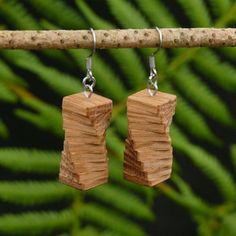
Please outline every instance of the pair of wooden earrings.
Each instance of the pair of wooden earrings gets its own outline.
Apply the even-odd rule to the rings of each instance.
[[[59,179],[61,182],[81,190],[86,190],[104,183],[108,181],[108,162],[105,138],[106,134],[106,128],[108,127],[112,112],[112,100],[92,93],[95,85],[96,81],[92,73],[92,55],[94,54],[96,46],[96,38],[93,29],[90,29],[93,37],[94,48],[92,53],[87,59],[87,75],[83,80],[84,92],[64,97],[62,106],[63,122],[63,127],[65,131],[64,149],[61,158]],[[124,178],[130,181],[148,186],[153,186],[169,178],[171,173],[173,156],[172,151],[171,140],[169,134],[169,127],[173,116],[175,112],[176,100],[176,96],[167,93],[159,92],[157,84],[158,80],[155,62],[154,53],[149,57],[150,71],[148,90],[143,90],[128,97],[127,105],[128,125],[128,136],[125,141],[124,164]],[[162,35],[160,30],[156,28],[160,37],[160,42],[162,42]]]

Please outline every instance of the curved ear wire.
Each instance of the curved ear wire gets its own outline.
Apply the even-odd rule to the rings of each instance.
[[[156,69],[155,60],[155,54],[161,49],[163,40],[163,36],[161,30],[157,27],[155,27],[159,35],[159,46],[156,51],[152,53],[149,57],[149,61],[150,73],[148,80],[148,86],[147,88],[150,96],[154,96],[157,93],[158,89],[158,78]]]
[[[96,80],[92,73],[92,58],[96,51],[96,35],[94,30],[92,29],[94,28],[90,28],[91,34],[92,34],[93,42],[93,49],[91,53],[86,59],[86,64],[87,74],[85,78],[83,79],[84,93],[85,97],[90,98],[93,92],[93,89],[96,83]]]

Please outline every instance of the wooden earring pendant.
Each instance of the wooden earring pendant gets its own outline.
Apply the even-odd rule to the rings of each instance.
[[[128,137],[125,142],[124,165],[124,178],[130,181],[148,186],[153,186],[158,184],[169,178],[171,174],[173,156],[172,152],[171,139],[169,135],[169,127],[173,116],[175,112],[176,100],[176,96],[167,93],[159,92],[154,96],[150,96],[145,89],[128,97],[127,107],[128,119]]]
[[[127,105],[128,125],[128,136],[125,142],[124,163],[124,178],[133,182],[148,186],[153,186],[164,181],[170,177],[172,169],[173,154],[172,152],[171,139],[169,135],[169,127],[175,112],[176,100],[176,96],[168,93],[159,92],[157,83],[158,79],[155,63],[155,58],[154,56],[159,49],[158,50],[149,57],[150,73],[148,80],[148,89],[143,90],[128,97]],[[159,34],[160,41],[159,50],[162,44],[162,34],[159,28],[155,27]]]
[[[68,96],[63,98],[62,113],[63,111],[63,127],[65,131],[64,149],[62,152],[62,156],[60,166],[60,170],[59,179],[61,182],[81,190],[86,190],[104,183],[108,181],[108,163],[105,136],[105,132],[110,120],[112,108],[112,102],[111,100],[98,95],[94,94],[89,98],[85,97],[83,93],[80,93]]]
[[[62,156],[60,166],[59,180],[63,183],[81,190],[86,190],[104,183],[108,181],[108,162],[105,137],[107,128],[111,117],[112,109],[112,102],[110,99],[94,94],[93,91],[96,81],[92,73],[92,56],[95,51],[87,58],[87,75],[83,80],[84,92],[71,95],[63,98],[62,112],[63,120],[63,128],[65,132],[64,148],[62,152]],[[94,32],[92,28],[91,31],[94,41],[94,50],[96,45],[96,40]]]

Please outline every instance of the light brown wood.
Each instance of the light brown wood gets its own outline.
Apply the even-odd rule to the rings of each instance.
[[[171,141],[169,134],[169,127],[175,112],[176,100],[176,96],[158,91],[158,93],[153,97],[149,95],[147,90],[145,89],[134,94],[128,97],[127,105],[128,123],[128,130],[129,128],[128,136],[125,142],[124,163],[124,178],[130,181],[147,186],[153,186],[164,181],[170,177],[172,168],[173,156]]]
[[[90,30],[30,30],[20,31],[0,30],[0,48],[19,49],[45,49],[52,48],[57,49],[80,48],[93,48],[93,42],[91,32]],[[162,48],[196,47],[223,47],[236,46],[236,28],[161,28],[163,39]],[[110,30],[95,30],[96,38],[96,48],[146,48],[150,47],[155,48],[159,46],[160,40],[158,33],[155,29],[112,29]]]
[[[112,101],[99,95],[93,94],[90,98],[86,98],[82,92],[74,95],[67,96],[63,98],[62,112],[63,120],[63,126],[65,133],[64,149],[62,152],[62,156],[60,166],[59,180],[63,183],[81,190],[86,190],[104,183],[108,181],[108,162],[105,138],[105,132],[111,118],[112,106]]]

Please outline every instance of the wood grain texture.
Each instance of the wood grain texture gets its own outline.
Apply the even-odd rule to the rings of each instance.
[[[81,190],[86,190],[104,183],[108,181],[108,162],[105,138],[106,133],[105,133],[111,117],[112,107],[112,101],[99,95],[93,94],[90,98],[86,98],[82,92],[74,95],[67,96],[63,98],[62,112],[63,118],[63,126],[65,133],[64,149],[62,152],[62,156],[60,166],[59,180],[63,183]]]
[[[0,33],[0,48],[19,49],[58,49],[81,48],[93,48],[93,42],[90,30],[32,30],[18,31],[2,30]],[[165,48],[194,47],[223,47],[236,46],[236,28],[160,28],[163,35],[163,40],[162,47]],[[158,32],[154,29],[114,29],[110,30],[95,30],[96,38],[96,48],[106,49],[107,48],[150,48],[148,47],[156,48],[160,44]]]
[[[171,142],[171,139],[169,135],[169,128],[175,111],[176,101],[176,97],[175,95],[159,92],[155,96],[151,97],[145,89],[128,97],[127,105],[128,123],[128,136],[125,142],[124,163],[124,178],[130,181],[148,186],[153,186],[158,184],[169,178],[171,174],[173,157]]]

